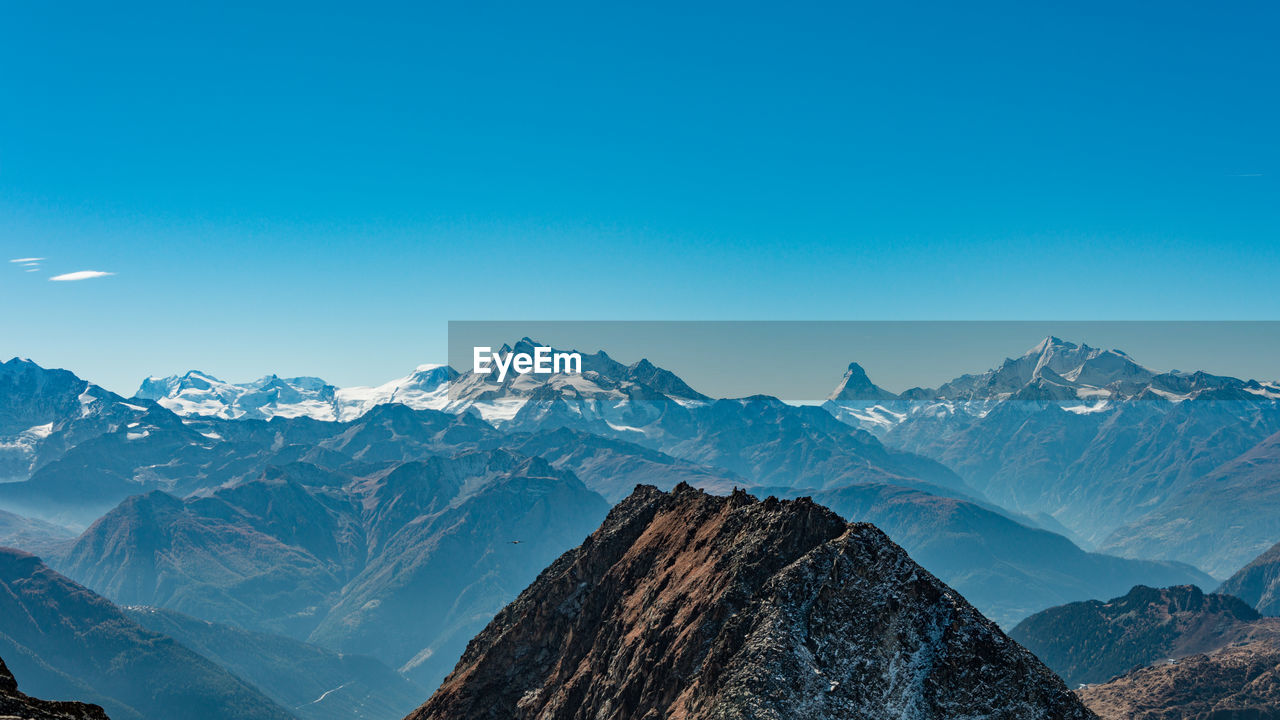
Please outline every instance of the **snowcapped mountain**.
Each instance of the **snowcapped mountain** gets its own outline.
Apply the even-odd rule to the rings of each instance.
[[[452,399],[446,409],[452,411],[472,409],[492,424],[503,429],[544,429],[549,426],[569,426],[635,441],[646,433],[641,428],[660,418],[671,408],[688,408],[706,405],[711,399],[695,391],[674,374],[643,359],[627,366],[599,351],[591,354],[582,353],[582,374],[525,375],[509,374],[500,382],[495,375],[462,374],[448,393]],[[531,353],[539,344],[526,337],[513,346],[503,345],[499,353]]]
[[[374,388],[335,389],[327,402],[283,402],[300,394],[253,392],[262,382],[236,387],[193,372],[183,378],[147,381],[140,394],[161,396],[156,402],[188,417],[249,419],[271,414],[355,423],[378,406],[395,404],[418,410],[433,410],[478,417],[503,433],[542,433],[564,428],[645,447],[697,465],[719,468],[743,479],[743,484],[785,487],[830,487],[855,482],[888,482],[966,497],[977,496],[955,474],[931,461],[884,448],[876,438],[841,423],[821,408],[792,406],[765,395],[732,400],[714,400],[694,390],[673,373],[644,359],[626,366],[600,351],[581,354],[581,373],[541,375],[509,373],[499,381],[497,374],[458,373],[447,366],[423,365],[410,375]],[[499,353],[532,353],[539,344],[525,337],[513,345],[502,345]],[[846,384],[844,398],[855,393],[853,380]],[[624,493],[631,488],[618,486],[612,492]],[[328,388],[316,379],[311,386]]]
[[[995,402],[1017,398],[1032,387],[1051,397],[1062,402],[1080,402],[1082,411],[1100,409],[1102,404],[1115,397],[1130,397],[1154,377],[1155,373],[1140,366],[1120,350],[1104,350],[1076,344],[1053,337],[1048,337],[1019,357],[1007,359],[999,367],[981,374],[962,376],[938,388],[936,399],[965,403],[983,408]]]
[[[351,387],[337,390],[334,399],[334,420],[347,421],[360,417],[379,404],[394,403],[403,404],[415,409],[443,410],[449,407],[449,384],[458,378],[458,372],[446,365],[434,364],[419,365],[411,374],[376,387]]]
[[[304,415],[326,420],[336,420],[335,388],[316,377],[279,378],[275,375],[269,375],[249,383],[235,384],[220,380],[207,373],[193,370],[183,375],[162,378],[148,377],[136,393],[136,397],[151,400],[180,415],[195,416],[212,416],[228,419],[267,419],[274,416],[295,417]]]
[[[201,371],[192,370],[181,376],[151,377],[145,379],[136,394],[136,398],[152,400],[179,415],[191,417],[203,416],[227,419],[269,419],[273,417],[308,417],[325,421],[345,421],[358,418],[378,404],[397,403],[417,409],[443,410],[449,405],[448,386],[459,374],[447,365],[426,364],[418,367],[408,375],[374,387],[352,387],[339,389],[319,378],[311,377],[281,378],[272,374],[250,383],[229,383]]]
[[[897,395],[874,384],[860,365],[854,361],[849,366],[840,383],[827,399],[824,407],[839,419],[852,425],[872,432],[887,430],[903,420],[906,401]]]
[[[0,364],[0,483],[25,480],[38,468],[61,456],[67,449],[84,440],[130,423],[147,411],[147,407],[132,403],[65,370],[44,368],[29,360],[15,358]]]
[[[887,446],[931,458],[951,468],[991,500],[1011,510],[1033,516],[1051,516],[1095,549],[1116,529],[1154,512],[1177,497],[1183,503],[1165,527],[1213,526],[1194,522],[1197,503],[1183,492],[1216,468],[1243,454],[1280,429],[1280,385],[1195,372],[1154,372],[1119,350],[1104,350],[1049,337],[1018,358],[1011,358],[985,373],[964,375],[935,389],[914,389],[889,398],[853,367],[825,407],[840,420],[878,435]],[[1223,560],[1206,544],[1181,546],[1165,533],[1149,536],[1144,557],[1150,557],[1152,543],[1181,551],[1153,556],[1190,562],[1206,570],[1222,572]],[[1242,546],[1254,551],[1274,538],[1251,535]],[[1256,535],[1266,525],[1254,522],[1249,531]]]
[[[1204,372],[1156,372],[1142,366],[1121,350],[1095,348],[1049,336],[1017,358],[1008,358],[999,366],[980,374],[965,374],[934,389],[914,388],[897,395],[875,386],[857,363],[853,363],[824,406],[840,419],[880,435],[907,421],[910,416],[943,417],[957,415],[979,419],[1007,401],[1038,405],[1053,404],[1070,413],[1087,414],[1104,412],[1130,400],[1163,400],[1174,404],[1228,389],[1267,400],[1280,399],[1280,384],[1212,375]]]
[[[672,401],[686,407],[704,404],[711,400],[692,389],[674,374],[645,360],[629,365],[620,364],[602,351],[583,355],[582,374],[537,375],[509,373],[501,382],[493,375],[461,374],[447,365],[423,364],[408,375],[374,387],[336,388],[314,377],[280,378],[272,374],[251,383],[231,384],[199,371],[163,378],[147,377],[136,394],[138,398],[152,400],[181,416],[213,416],[225,419],[262,419],[305,416],[324,421],[351,421],[380,404],[397,403],[413,408],[459,412],[472,410],[498,428],[511,423],[532,399],[534,408],[525,414],[525,425],[562,408],[547,404],[550,398],[560,398],[564,411],[605,426],[630,427],[629,423],[654,419],[660,412],[651,406]],[[503,345],[499,353],[531,353],[538,343],[525,337],[514,345]]]

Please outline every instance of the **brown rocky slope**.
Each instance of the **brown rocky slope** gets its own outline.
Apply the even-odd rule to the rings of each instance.
[[[1192,656],[1133,670],[1104,684],[1085,687],[1077,691],[1082,700],[1104,720],[1280,720],[1280,645],[1273,640],[1263,639],[1223,648],[1211,653]]]
[[[640,485],[581,546],[564,554],[474,639],[451,675],[411,720],[783,720],[939,718],[1092,718],[1053,673],[941,582],[920,567],[873,525],[845,523],[838,515],[805,499],[759,501],[743,492],[716,498],[682,484],[670,493]]]

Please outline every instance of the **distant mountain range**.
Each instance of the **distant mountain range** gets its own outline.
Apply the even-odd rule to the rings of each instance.
[[[1052,516],[1089,547],[1129,556],[1182,560],[1223,578],[1280,537],[1280,505],[1273,460],[1280,423],[1280,385],[1193,372],[1153,372],[1120,351],[1093,348],[1049,337],[1026,353],[984,373],[962,376],[935,389],[916,388],[894,395],[874,385],[858,365],[853,365],[825,405],[834,416],[876,434],[887,446],[927,456],[949,467],[992,502],[1032,517]]]
[[[171,638],[238,676],[250,680],[255,687],[302,720],[398,720],[419,704],[427,691],[370,656],[344,654],[276,635],[246,631],[235,627],[201,620],[172,611],[149,607],[132,606],[121,608],[128,617],[142,627]]]
[[[624,366],[602,352],[584,353],[582,375],[509,376],[502,382],[433,365],[376,388],[336,388],[316,378],[268,378],[236,386],[200,373],[145,381],[136,398],[122,398],[64,372],[16,359],[0,365],[0,482],[0,541],[39,551],[67,576],[131,610],[132,622],[171,635],[222,670],[262,679],[253,690],[302,720],[347,716],[382,720],[410,706],[407,695],[428,693],[448,674],[472,637],[556,557],[577,543],[640,484],[667,490],[686,484],[725,496],[742,487],[761,497],[810,498],[852,521],[874,523],[924,567],[1006,628],[1049,606],[1119,595],[1132,586],[1218,585],[1186,560],[1225,578],[1280,539],[1273,460],[1280,424],[1277,386],[1195,373],[1154,373],[1125,355],[1051,339],[984,374],[963,376],[934,390],[884,391],[853,363],[824,407],[791,405],[767,396],[714,400],[646,360]],[[1265,612],[1271,596],[1269,562],[1261,558],[1242,574],[1238,592]],[[297,683],[291,667],[314,662],[314,679]],[[361,680],[327,688],[343,672]],[[503,351],[532,349],[528,338]]]
[[[695,391],[673,374],[644,361],[624,366],[601,352],[585,355],[583,376],[508,376],[504,382],[432,365],[378,388],[334,389],[311,377],[289,382],[271,376],[231,391],[194,385],[179,378],[148,379],[140,393],[187,416],[252,417],[278,415],[342,419],[367,411],[376,397],[420,408],[473,411],[504,431],[545,431],[562,427],[642,445],[674,457],[727,471],[751,486],[822,488],[849,484],[837,468],[849,468],[857,482],[883,482],[991,501],[1051,530],[1065,530],[1087,547],[1129,557],[1181,560],[1223,579],[1280,538],[1280,483],[1273,482],[1280,445],[1280,384],[1190,372],[1155,372],[1125,354],[1049,337],[1022,355],[983,373],[963,375],[934,389],[916,388],[895,394],[877,386],[855,362],[824,404],[827,414],[877,437],[878,443],[845,436],[812,408],[794,408],[767,397],[715,401]],[[751,428],[782,425],[788,429],[757,438]],[[526,338],[502,351],[529,351],[536,343]],[[307,398],[308,391],[329,398],[323,409]]]
[[[911,485],[943,494],[975,495],[956,475],[936,462],[887,448],[869,434],[848,427],[817,408],[794,407],[766,397],[711,402],[693,392],[672,374],[643,362],[623,367],[601,353],[584,357],[584,376],[559,376],[534,387],[530,376],[511,376],[503,386],[469,379],[460,390],[463,413],[444,412],[397,403],[376,405],[344,423],[275,414],[270,420],[224,420],[219,414],[182,416],[148,399],[121,400],[109,395],[103,402],[112,411],[77,443],[52,442],[63,437],[56,429],[75,424],[84,413],[80,404],[65,408],[61,396],[41,397],[39,388],[25,390],[27,404],[45,407],[39,418],[56,427],[38,459],[28,463],[29,474],[0,485],[0,506],[25,515],[84,525],[130,495],[155,489],[180,496],[232,484],[258,475],[269,466],[310,454],[336,453],[344,462],[375,463],[419,458],[431,454],[508,445],[513,437],[571,429],[615,441],[612,452],[646,455],[651,468],[655,450],[714,484],[829,486],[872,481]],[[493,424],[480,418],[495,408],[511,417]],[[603,479],[614,498],[625,492],[615,478]],[[37,374],[35,366],[16,360],[6,365],[22,364],[28,374]],[[412,403],[421,395],[400,393],[397,398]],[[441,384],[451,374],[436,373]],[[602,418],[594,410],[608,407]]]
[[[531,389],[508,377],[522,406],[496,427],[471,413],[456,414],[398,404],[376,405],[349,422],[327,422],[306,416],[227,420],[214,416],[179,416],[149,400],[131,400],[129,421],[67,450],[20,483],[0,484],[0,504],[58,519],[73,517],[87,523],[130,495],[158,489],[170,496],[203,498],[258,479],[290,463],[304,462],[351,479],[380,471],[383,465],[501,447],[549,460],[556,469],[573,473],[589,487],[615,502],[640,483],[669,488],[682,481],[719,492],[746,486],[781,495],[820,494],[853,518],[880,523],[914,552],[926,552],[932,569],[970,593],[981,608],[1007,624],[1045,606],[1091,596],[1107,596],[1134,584],[1212,583],[1188,568],[1088,555],[1058,536],[1030,530],[1038,522],[997,508],[939,463],[886,447],[870,433],[849,427],[818,407],[794,407],[768,397],[713,401],[695,392],[669,372],[643,362],[624,367],[599,353],[584,357],[585,374],[570,384],[545,383]],[[225,609],[207,616],[177,601],[182,592],[212,603],[196,575],[186,587],[170,586],[171,598],[123,594],[90,566],[107,560],[91,558],[68,567],[70,572],[123,603],[160,604],[220,622],[237,622]],[[618,393],[617,386],[644,400],[608,405],[615,420],[634,423],[621,431],[591,415],[592,392]],[[476,385],[467,392],[479,402],[509,406],[502,387]],[[418,394],[401,398],[441,397],[440,388],[453,374],[436,370]],[[892,502],[840,505],[841,491],[895,497]],[[250,626],[306,638],[310,633],[274,625]],[[966,553],[948,550],[942,536],[965,540]],[[1010,532],[1024,535],[1014,544],[1003,540]],[[407,383],[392,383],[387,392],[405,389]],[[965,500],[958,506],[941,498]]]
[[[567,428],[656,450],[676,458],[725,471],[752,485],[819,487],[874,480],[937,488],[953,493],[974,494],[953,472],[930,460],[886,448],[871,435],[853,430],[816,408],[791,406],[764,395],[736,400],[713,400],[695,391],[672,373],[642,360],[628,367],[599,352],[584,355],[582,375],[508,375],[503,382],[434,366],[376,389],[335,390],[311,377],[295,383],[272,377],[244,386],[211,383],[201,374],[144,382],[138,397],[151,398],[186,417],[311,417],[322,420],[359,418],[370,409],[371,398],[402,404],[416,409],[475,413],[505,433],[544,432]],[[328,388],[319,392],[337,405],[319,407],[306,388]],[[268,395],[256,394],[259,385],[278,389],[268,397],[288,397],[297,401],[266,403]],[[527,338],[501,351],[531,352],[535,343]],[[343,405],[351,397],[363,398],[363,404]],[[252,412],[244,410],[247,398],[253,398]]]
[[[109,602],[46,567],[37,557],[12,549],[0,548],[0,655],[13,675],[22,678],[24,691],[42,697],[74,699],[102,706],[113,720],[174,717],[215,720],[290,720],[293,716],[248,683],[163,635],[142,628]]]
[[[182,416],[209,416],[224,419],[269,419],[273,417],[307,417],[327,421],[343,421],[357,418],[378,404],[399,403],[418,409],[445,409],[449,404],[448,383],[457,377],[457,373],[444,365],[421,365],[407,376],[376,387],[355,387],[339,389],[318,378],[310,377],[279,378],[273,374],[249,383],[235,384],[220,380],[209,374],[194,370],[180,376],[150,377],[144,380],[135,396],[142,399],[152,400]]]
[[[1087,547],[1131,557],[1186,561],[1221,579],[1280,538],[1280,499],[1271,466],[1280,437],[1280,384],[1194,372],[1154,372],[1119,350],[1104,350],[1049,337],[1030,350],[983,373],[961,375],[939,387],[892,393],[878,386],[853,362],[823,407],[829,415],[879,438],[875,446],[832,429],[824,416],[765,397],[715,400],[695,391],[674,374],[644,362],[624,366],[602,352],[584,355],[584,375],[510,375],[503,383],[433,365],[377,388],[335,389],[314,378],[287,380],[270,377],[238,387],[180,379],[148,379],[140,392],[185,415],[247,416],[308,415],[321,419],[344,419],[368,410],[374,397],[427,409],[475,412],[500,429],[538,431],[564,427],[642,445],[675,457],[730,471],[752,486],[821,488],[848,484],[836,468],[850,468],[860,482],[884,482],[985,498],[1051,529],[1064,528]],[[768,438],[754,437],[750,429],[763,423],[791,428]],[[536,343],[526,338],[502,351],[528,351]],[[854,457],[841,456],[842,447],[865,445]],[[1229,513],[1228,543],[1218,536]],[[864,461],[871,448],[882,456]]]
[[[1052,673],[870,524],[847,525],[835,514],[807,500],[761,502],[742,492],[716,497],[681,484],[669,495],[650,487],[638,487],[581,546],[564,554],[476,637],[448,679],[409,720],[534,717],[555,720],[590,717],[783,718],[810,720],[838,717],[895,720],[906,717],[1088,718],[1092,716]]]
[[[343,652],[372,655],[430,688],[447,673],[468,639],[565,547],[572,546],[603,518],[609,506],[570,473],[556,470],[544,461],[501,451],[475,451],[454,457],[397,463],[359,477],[301,462],[270,469],[262,477],[182,500],[157,491],[131,498],[96,522],[75,543],[59,564],[68,574],[122,604],[164,607],[207,620],[309,641]]]

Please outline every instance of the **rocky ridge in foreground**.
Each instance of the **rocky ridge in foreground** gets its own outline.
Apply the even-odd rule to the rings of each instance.
[[[1093,717],[1052,672],[870,524],[850,523],[808,499],[760,501],[743,492],[716,498],[682,484],[669,494],[644,485],[613,509],[602,526],[579,547],[564,554],[472,641],[459,664],[429,701],[409,717],[414,720],[525,718],[543,720],[704,720],[794,718],[798,720],[975,717],[1001,719]]]

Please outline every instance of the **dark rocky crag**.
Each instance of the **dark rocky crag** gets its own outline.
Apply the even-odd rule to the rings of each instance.
[[[474,639],[451,675],[411,720],[499,719],[578,720],[676,720],[983,717],[994,718],[1093,718],[1055,675],[954,592],[920,567],[873,525],[847,524],[834,513],[806,499],[760,501],[740,491],[726,497],[710,496],[682,484],[669,494],[640,485],[581,546],[564,554]]]
[[[76,702],[43,700],[27,696],[19,690],[16,680],[2,659],[0,659],[0,718],[18,718],[22,720],[109,720],[101,706]]]
[[[1068,604],[1038,612],[1015,627],[1009,634],[1062,676],[1071,685],[1103,682],[1134,668],[1211,651],[1260,636],[1280,638],[1280,623],[1264,618],[1237,597],[1204,593],[1194,585],[1157,589],[1138,585],[1126,595],[1103,602],[1095,600]]]

